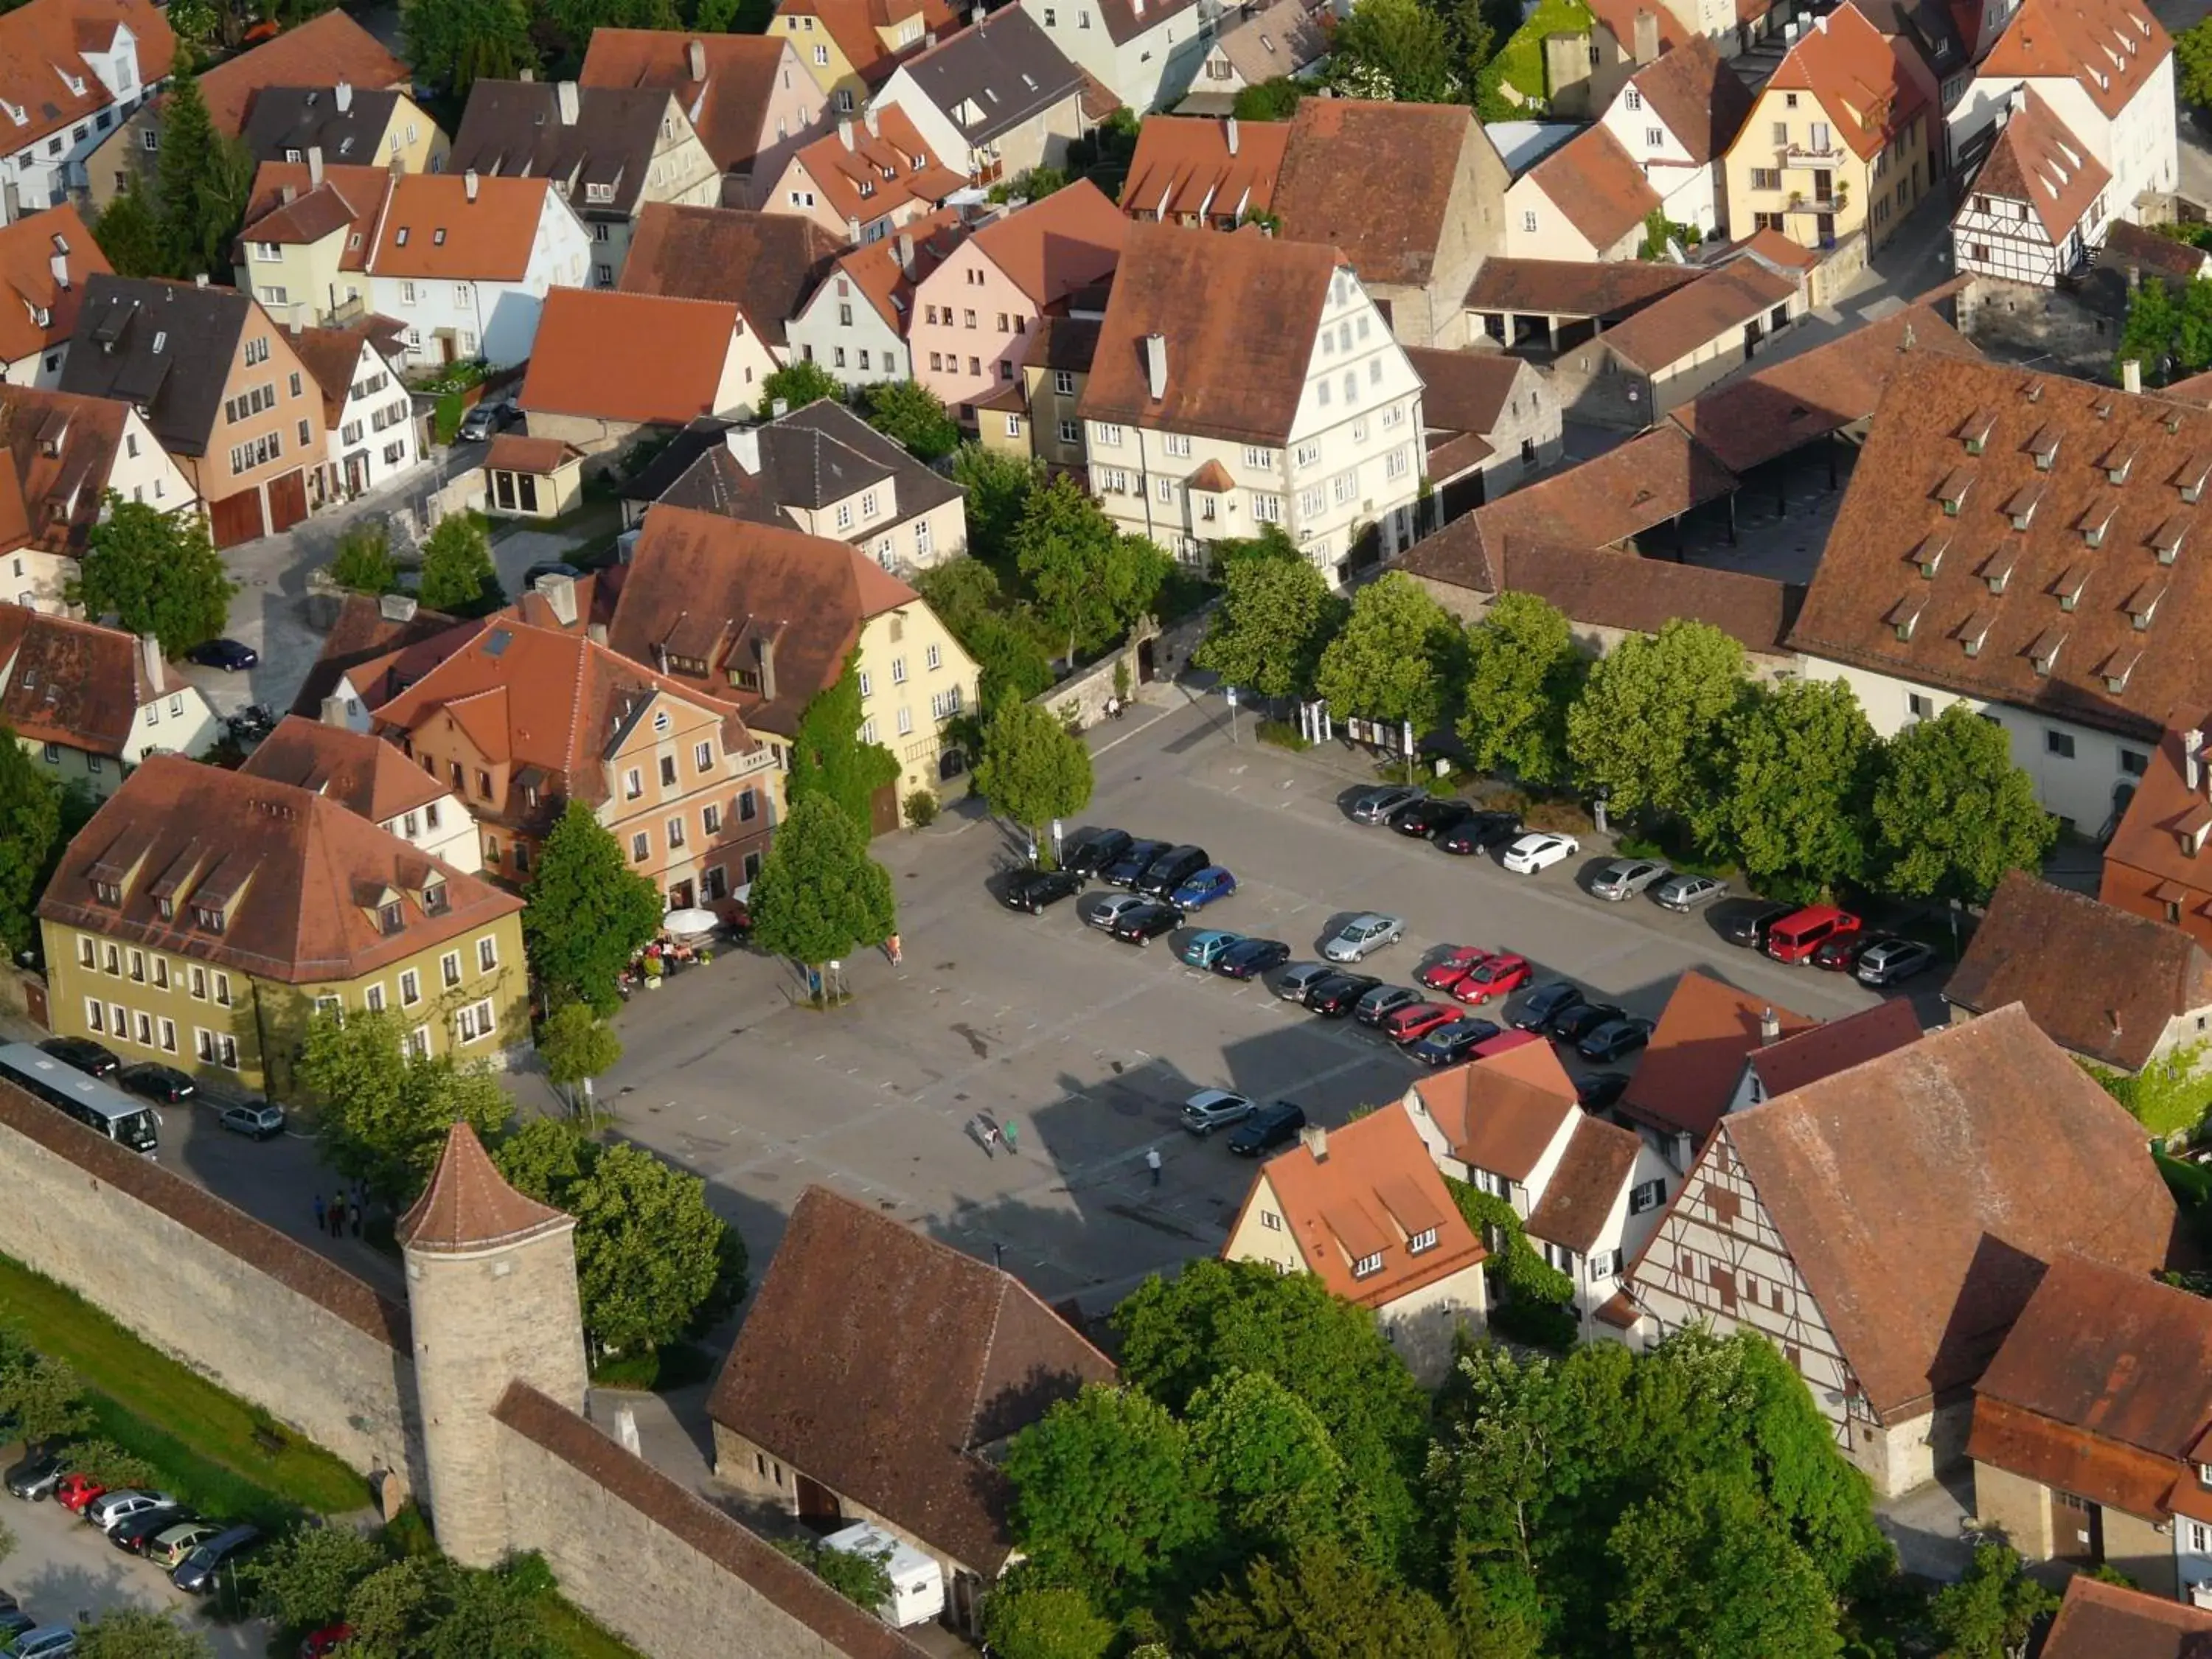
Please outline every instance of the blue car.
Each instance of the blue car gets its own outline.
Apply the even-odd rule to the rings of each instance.
[[[1237,885],[1236,878],[1226,868],[1218,866],[1208,866],[1190,875],[1168,895],[1168,902],[1187,914],[1200,909],[1234,892]]]
[[[1193,934],[1181,950],[1182,959],[1190,966],[1212,969],[1223,955],[1234,946],[1243,942],[1243,936],[1232,932],[1218,930],[1204,930]]]

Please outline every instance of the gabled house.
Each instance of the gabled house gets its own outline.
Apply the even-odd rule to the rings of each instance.
[[[1037,325],[1023,363],[1018,385],[986,401],[978,410],[979,437],[983,447],[1041,462],[1053,473],[1077,473],[1087,478],[1087,449],[1079,408],[1094,362],[1103,318],[1075,315],[1044,318]]]
[[[62,390],[130,403],[175,462],[205,507],[216,544],[225,547],[291,527],[327,501],[326,447],[319,394],[284,331],[247,295],[207,286],[99,275],[88,282],[62,378]]]
[[[276,1098],[290,1095],[299,1045],[313,1017],[350,1009],[397,1012],[410,1054],[498,1060],[527,1048],[530,1022],[519,899],[441,861],[314,790],[165,755],[140,766],[70,843],[38,906],[51,983],[50,1015],[57,1033],[95,1038],[132,1060],[156,1060]]]
[[[2212,1610],[2189,1603],[2179,1603],[2078,1572],[2068,1581],[2060,1607],[2045,1638],[2039,1659],[2192,1659],[2212,1638]]]
[[[875,106],[902,108],[934,156],[980,186],[1012,179],[1036,167],[1064,165],[1069,146],[1093,125],[1085,110],[1085,76],[1054,43],[1024,5],[1009,5],[902,62],[871,101]]]
[[[1752,111],[1753,95],[1739,75],[1700,35],[1638,67],[1604,108],[1600,121],[1642,172],[1668,223],[1692,227],[1708,238],[1730,231],[1720,175],[1723,159]]]
[[[1638,1340],[1650,1340],[1702,1321],[1723,1334],[1745,1328],[1766,1334],[1804,1378],[1842,1449],[1885,1496],[1908,1491],[1957,1462],[1966,1451],[1971,1394],[2048,1266],[2069,1252],[2144,1277],[2167,1266],[2178,1217],[2136,1121],[2014,1006],[1929,1034],[1918,1042],[1721,1120],[1628,1281]]]
[[[1635,258],[1645,242],[1647,217],[1662,208],[1661,196],[1607,125],[1589,126],[1516,179],[1505,192],[1504,252],[1514,258],[1595,262]]]
[[[459,794],[408,757],[395,745],[349,726],[287,714],[239,767],[240,774],[295,787],[332,801],[458,871],[473,874],[482,870],[478,834]]]
[[[1506,167],[1471,109],[1462,106],[1433,106],[1334,99],[1303,100],[1292,119],[1276,185],[1273,211],[1285,239],[1328,245],[1341,251],[1401,344],[1455,348],[1466,341],[1464,300],[1486,258],[1506,252]]]
[[[1755,1048],[1747,1057],[1744,1072],[1729,1109],[1741,1110],[1783,1096],[1823,1079],[1918,1042],[1923,1032],[1910,999],[1888,999],[1858,1012],[1804,1029]]]
[[[1218,0],[1021,0],[1021,5],[1059,51],[1139,116],[1173,106],[1193,87],[1220,26],[1224,9]]]
[[[867,104],[872,92],[881,88],[903,60],[951,36],[965,21],[963,12],[949,0],[777,0],[768,38],[788,42],[836,113],[853,113]]]
[[[1287,124],[1243,122],[1235,118],[1158,116],[1143,123],[1120,198],[1120,208],[1132,219],[1231,231],[1251,217],[1264,219],[1272,214],[1276,185],[1291,129]]]
[[[1423,529],[1433,528],[1517,487],[1560,459],[1564,446],[1563,416],[1553,380],[1520,356],[1498,352],[1409,349],[1406,354],[1422,382],[1425,476],[1433,491],[1432,519]]]
[[[63,204],[88,185],[115,170],[96,165],[96,154],[121,155],[118,137],[170,77],[177,44],[163,9],[147,0],[30,0],[0,21],[0,219],[9,222]]]
[[[890,237],[842,253],[802,301],[785,328],[789,358],[817,363],[851,391],[896,378],[909,378],[913,362],[907,345],[916,286],[969,234],[957,210],[947,209],[912,221]]]
[[[64,592],[94,528],[106,516],[107,494],[178,513],[198,510],[193,485],[132,404],[109,398],[0,385],[0,444],[5,445],[7,464],[0,479],[0,594],[23,606],[55,612],[64,610]]]
[[[835,132],[798,149],[760,196],[763,211],[801,215],[858,247],[879,240],[939,210],[952,195],[967,188],[966,179],[939,163],[901,110],[871,107],[858,123],[850,116],[839,117]]]
[[[936,393],[965,421],[974,420],[977,403],[1014,382],[1027,350],[1029,331],[1041,318],[1071,306],[1078,292],[1113,275],[1131,226],[1089,179],[1083,179],[981,227],[951,249],[916,285],[908,333],[914,377]]]
[[[1747,1066],[1757,1049],[1816,1027],[1816,1021],[1786,1009],[1776,1009],[1765,997],[1744,992],[1692,969],[1679,978],[1615,1110],[1620,1117],[1639,1128],[1679,1170],[1687,1170],[1725,1113],[1751,1099],[1756,1089],[1747,1082]]]
[[[2167,732],[2145,752],[2133,775],[2134,786],[2106,850],[2099,895],[2102,904],[2179,927],[2200,945],[2212,950],[2212,858],[2205,854],[2206,832],[2212,830],[2212,767],[2209,767],[2203,723],[2189,729]]]
[[[2014,91],[2011,106],[2000,114],[1998,132],[1966,189],[1951,222],[1954,268],[1960,272],[2048,288],[2082,272],[2103,241],[2111,210],[2108,172],[2036,94],[2024,85]]]
[[[548,295],[518,402],[532,439],[556,439],[588,456],[618,452],[644,428],[680,427],[702,416],[750,410],[760,401],[760,386],[777,367],[765,343],[731,302],[581,289],[556,289]]]
[[[297,330],[290,336],[292,345],[322,394],[324,426],[332,493],[349,500],[384,487],[423,463],[427,458],[423,433],[398,370],[403,353],[401,326],[390,318],[371,317],[341,326]]]
[[[404,87],[361,90],[342,80],[334,84],[264,87],[256,94],[240,140],[255,161],[306,162],[310,151],[318,151],[331,165],[373,166],[406,172],[444,171],[451,141]]]
[[[1596,378],[1582,383],[1571,405],[1579,420],[1640,431],[1741,369],[1803,315],[1811,301],[1801,272],[1771,268],[1755,257],[1730,261],[1666,295],[1591,343],[1588,353]]]
[[[1540,108],[1547,118],[1589,121],[1601,116],[1632,76],[1694,37],[1686,37],[1680,21],[1656,0],[1589,0],[1580,28],[1552,24],[1553,31],[1541,37],[1544,97]]]
[[[396,653],[424,648],[427,643],[452,638],[460,619],[437,611],[422,610],[412,595],[346,593],[340,598],[324,637],[322,650],[310,668],[289,712],[313,720],[366,733],[370,728],[367,709],[358,691],[348,682],[348,675],[368,665],[389,662]]]
[[[497,177],[467,172],[439,175],[411,174],[395,179],[369,246],[368,296],[370,309],[402,323],[410,367],[479,359],[493,368],[504,368],[528,357],[544,300],[551,288],[581,286],[592,279],[599,244],[553,180],[542,177]]]
[[[2058,1561],[2083,1571],[2109,1566],[2156,1595],[2212,1598],[2212,1302],[2144,1274],[2063,1255],[2052,1261],[1974,1389],[1967,1453],[1973,1469],[1975,1513],[2030,1561]]]
[[[1272,0],[1272,3],[1240,4],[1234,18],[1225,17],[1205,57],[1192,93],[1232,96],[1241,90],[1280,79],[1304,81],[1317,78],[1328,67],[1330,41],[1318,14],[1298,0]]]
[[[1277,524],[1333,582],[1410,545],[1420,485],[1424,428],[1420,379],[1358,277],[1336,249],[1243,231],[1230,235],[1194,234],[1171,226],[1131,224],[1081,403],[1092,489],[1116,525],[1202,568],[1215,541],[1252,537]]]
[[[331,167],[313,151],[304,162],[264,161],[258,168],[234,256],[234,284],[289,327],[347,325],[366,313],[370,253],[395,178],[388,169],[374,166]]]
[[[982,1599],[1017,1553],[1008,1520],[1013,1494],[999,1463],[1007,1440],[1087,1385],[1115,1382],[1114,1365],[1018,1279],[854,1200],[814,1185],[801,1194],[708,1402],[717,1479],[817,1526],[870,1521],[935,1559],[946,1574],[947,1620],[974,1632]]]
[[[724,179],[720,197],[708,198],[709,205],[757,206],[756,185],[775,176],[792,151],[822,132],[828,118],[824,96],[791,49],[775,36],[600,27],[592,31],[578,79],[585,88],[665,89],[672,93]]]
[[[611,288],[622,271],[639,214],[648,202],[714,207],[721,200],[722,176],[674,92],[658,87],[627,88],[480,79],[472,83],[448,164],[455,170],[492,177],[545,179],[558,191],[592,236],[591,286]]]
[[[35,216],[35,222],[15,221],[0,228],[0,384],[24,387],[57,386],[88,282],[93,276],[111,274],[112,266],[73,207],[65,204]]]
[[[161,754],[200,755],[221,737],[220,726],[203,694],[164,659],[157,641],[94,623],[0,604],[0,716],[46,776],[64,787],[81,785],[95,796],[106,797],[145,759]]]
[[[1968,1020],[1994,1009],[2018,1003],[2051,1041],[2100,1067],[2133,1074],[2179,1048],[2212,1046],[2212,956],[2182,928],[2044,882],[2017,869],[2002,878],[1966,951],[1942,992],[1954,1021]]]
[[[656,205],[643,211],[621,288],[627,292],[734,304],[745,326],[779,365],[793,360],[787,328],[844,251],[844,243],[805,218],[738,210]]]
[[[1488,1253],[1455,1205],[1403,1106],[1385,1106],[1333,1131],[1309,1125],[1297,1146],[1267,1160],[1256,1173],[1221,1251],[1224,1261],[1262,1261],[1283,1273],[1310,1273],[1336,1295],[1372,1311],[1382,1331],[1416,1376],[1432,1384],[1450,1370],[1456,1338],[1485,1328],[1488,1305],[1482,1265]]]
[[[1571,1304],[1582,1340],[1618,1340],[1627,1310],[1620,1289],[1629,1263],[1637,1258],[1656,1229],[1674,1183],[1672,1169],[1632,1131],[1587,1113],[1577,1112],[1566,1147],[1522,1227],[1529,1244],[1553,1269],[1565,1275],[1575,1285]]]

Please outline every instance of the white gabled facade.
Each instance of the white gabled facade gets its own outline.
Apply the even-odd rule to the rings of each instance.
[[[1622,1128],[1617,1133],[1635,1138],[1638,1148],[1628,1174],[1617,1188],[1594,1240],[1584,1249],[1546,1236],[1540,1205],[1525,1218],[1528,1240],[1548,1264],[1573,1280],[1574,1305],[1583,1340],[1620,1340],[1621,1328],[1597,1318],[1599,1311],[1625,1287],[1628,1267],[1640,1259],[1646,1245],[1664,1215],[1667,1200],[1678,1185],[1674,1171],[1643,1136]],[[1586,1122],[1578,1115],[1575,1121],[1577,1131],[1592,1132],[1613,1127],[1591,1120]]]
[[[77,62],[45,64],[40,66],[68,85],[72,95],[82,96],[93,81],[106,92],[110,102],[66,127],[52,131],[0,156],[0,206],[9,224],[63,202],[86,188],[84,161],[124,121],[167,83],[164,78],[149,84],[143,81],[137,35],[126,23],[118,21],[109,40],[102,46],[77,45]],[[32,127],[40,112],[0,98],[0,143],[5,143],[15,131]],[[6,29],[0,27],[0,51],[9,47]],[[96,32],[97,25],[88,20],[79,25],[80,31]]]
[[[422,463],[426,458],[419,424],[413,416],[410,396],[401,383],[396,363],[388,362],[372,342],[365,340],[336,428],[327,434],[328,464],[336,474],[339,488],[347,497],[374,492]]]
[[[2100,191],[2083,215],[2056,244],[2030,202],[1969,187],[1953,220],[1951,229],[1954,270],[1960,275],[1980,276],[2048,289],[2081,269],[2103,240],[2110,204],[2107,192]]]
[[[1670,223],[1692,225],[1708,238],[1724,229],[1724,193],[1717,185],[1719,159],[1701,163],[1693,160],[1689,149],[1632,82],[1620,88],[1599,120],[1640,167]]]
[[[1140,114],[1173,106],[1192,88],[1215,39],[1224,9],[1220,0],[1196,0],[1158,16],[1160,8],[1141,0],[1127,0],[1137,27],[1117,43],[1109,29],[1098,0],[1021,0],[1025,10],[1067,59],[1105,85],[1121,102]]]
[[[413,368],[480,357],[493,368],[510,367],[528,358],[545,294],[555,286],[586,287],[590,281],[593,244],[590,232],[557,191],[546,188],[523,274],[518,278],[485,279],[470,273],[407,274],[406,264],[390,256],[380,240],[368,271],[369,309],[399,320],[405,327],[404,366]],[[386,222],[399,211],[402,190],[419,176],[397,181]],[[485,179],[486,186],[517,181]],[[425,222],[420,231],[431,234],[433,228]]]

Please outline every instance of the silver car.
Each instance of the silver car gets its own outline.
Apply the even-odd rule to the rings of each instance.
[[[1309,961],[1292,964],[1276,983],[1276,994],[1282,1000],[1302,1001],[1306,992],[1319,980],[1338,971],[1328,963]]]
[[[1610,862],[1592,879],[1589,890],[1594,896],[1610,902],[1621,902],[1639,893],[1670,873],[1668,866],[1657,860],[1644,859],[1624,859]]]
[[[1404,807],[1426,799],[1425,792],[1420,788],[1401,785],[1393,785],[1370,788],[1354,799],[1351,814],[1357,822],[1373,824],[1385,823],[1393,814]]]
[[[1680,912],[1687,912],[1719,897],[1729,890],[1727,883],[1718,878],[1677,872],[1668,877],[1652,890],[1652,898],[1661,906]]]
[[[1133,893],[1122,893],[1105,899],[1091,910],[1086,919],[1091,927],[1109,931],[1124,914],[1155,902],[1142,895]]]
[[[111,1532],[122,1522],[152,1510],[174,1508],[176,1501],[171,1494],[140,1489],[131,1489],[103,1495],[84,1508],[83,1520],[106,1532]]]
[[[1256,1112],[1256,1103],[1249,1097],[1229,1091],[1210,1088],[1199,1091],[1188,1099],[1181,1115],[1184,1128],[1202,1139],[1217,1129],[1244,1121]]]
[[[1402,918],[1377,913],[1362,913],[1349,919],[1322,945],[1322,954],[1332,963],[1357,963],[1371,952],[1401,939],[1406,927]]]

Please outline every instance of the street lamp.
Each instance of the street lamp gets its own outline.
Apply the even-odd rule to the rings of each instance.
[[[1237,726],[1237,712],[1238,704],[1237,691],[1231,685],[1225,691],[1230,716],[1230,725],[1233,744],[1239,742]]]

